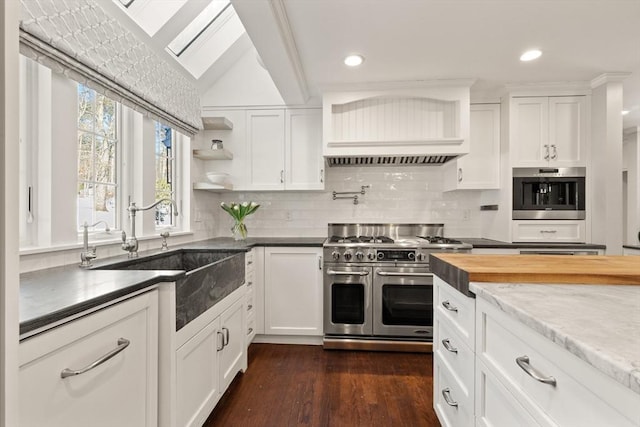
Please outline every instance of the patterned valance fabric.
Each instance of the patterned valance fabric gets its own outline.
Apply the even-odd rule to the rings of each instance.
[[[156,55],[150,48],[103,10],[97,0],[21,0],[22,8],[20,27],[20,49],[22,54],[46,66],[94,89],[119,102],[192,136],[202,128],[199,97],[196,89],[192,82]]]

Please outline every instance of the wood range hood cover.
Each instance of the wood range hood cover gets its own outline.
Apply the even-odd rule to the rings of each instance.
[[[445,81],[387,83],[384,87],[363,87],[323,92],[323,154],[329,166],[440,165],[469,152],[470,88],[474,80],[449,80]]]

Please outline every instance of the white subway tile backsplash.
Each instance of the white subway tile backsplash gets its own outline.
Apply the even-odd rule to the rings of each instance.
[[[246,221],[250,236],[259,237],[284,236],[326,236],[328,223],[351,222],[445,222],[445,235],[455,237],[480,237],[480,220],[479,215],[480,193],[471,191],[442,193],[442,172],[440,167],[355,167],[329,168],[326,173],[325,191],[291,192],[235,192],[218,195],[215,209],[220,220],[217,229],[219,236],[230,236],[231,219],[218,206],[220,201],[232,202],[253,201],[261,204],[261,208]],[[369,185],[364,195],[359,194],[359,204],[354,205],[351,199],[332,200],[332,191],[360,191],[361,185]]]

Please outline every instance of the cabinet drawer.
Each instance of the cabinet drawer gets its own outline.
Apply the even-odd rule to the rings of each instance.
[[[476,393],[476,427],[506,426],[533,427],[538,427],[539,425],[518,402],[514,397],[484,366],[481,361],[476,366],[477,372]]]
[[[513,242],[571,242],[582,243],[586,242],[585,227],[585,220],[547,221],[528,221],[512,221],[513,230]]]
[[[252,250],[245,253],[245,271],[247,275],[255,270],[255,252],[256,251]]]
[[[466,390],[457,380],[445,362],[440,358],[438,354],[434,354],[434,409],[443,427],[470,427],[474,426],[473,394],[469,394],[470,390]]]
[[[251,343],[253,340],[256,334],[256,326],[255,313],[251,313],[247,318],[247,332],[246,330],[247,338],[247,345]]]
[[[20,344],[19,391],[19,418],[21,426],[120,426],[131,425],[151,427],[157,425],[157,361],[158,349],[157,320],[158,312],[157,291],[152,291],[81,318],[46,333],[27,339]],[[63,376],[69,370],[75,371],[75,375]],[[113,354],[111,358],[105,356]]]
[[[475,322],[475,302],[473,298],[469,298],[453,288],[436,276],[433,282],[438,285],[434,288],[434,300],[436,304],[436,317],[440,316],[443,322],[447,321],[451,327],[456,331],[470,348],[474,350]]]
[[[562,426],[601,426],[608,425],[620,427],[637,425],[638,395],[592,367],[585,362],[509,316],[480,298],[477,303],[478,315],[478,331],[476,355],[486,366],[523,405],[539,423],[545,424],[549,417],[555,423]],[[540,377],[552,377],[556,385],[541,382],[525,372],[529,365],[538,371]],[[524,367],[519,366],[517,358]]]
[[[475,355],[467,343],[455,330],[446,318],[437,316],[434,325],[434,340],[433,344],[434,354],[438,354],[439,358],[445,361],[450,367],[456,378],[460,383],[462,387],[466,389],[469,394],[473,394]]]
[[[255,294],[252,292],[248,292],[246,296],[246,304],[247,316],[252,315],[254,315],[256,310],[255,307]]]
[[[245,274],[245,281],[247,285],[247,290],[250,292],[255,292],[255,271],[248,272],[248,270]]]

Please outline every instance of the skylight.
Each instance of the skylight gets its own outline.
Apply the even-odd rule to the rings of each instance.
[[[152,38],[164,24],[165,25],[188,0],[164,0],[160,1],[154,0],[114,0],[115,3],[121,5],[129,16]]]
[[[195,40],[211,26],[214,22],[230,5],[230,0],[212,0],[210,4],[168,45],[168,49],[175,55],[179,57]]]

